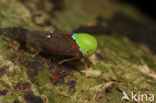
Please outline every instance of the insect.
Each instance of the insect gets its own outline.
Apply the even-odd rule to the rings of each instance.
[[[86,64],[83,58],[85,58],[89,56],[94,53],[97,47],[97,41],[94,37],[89,34],[85,33],[63,33],[57,32],[39,31],[31,31],[24,28],[16,27],[11,27],[9,28],[4,28],[0,29],[0,35],[8,36],[9,37],[14,40],[16,40],[22,44],[26,44],[31,46],[37,50],[47,53],[57,55],[71,56],[73,58],[63,60],[60,62],[58,63],[60,64],[67,61],[79,59],[85,64],[86,68],[87,68]]]

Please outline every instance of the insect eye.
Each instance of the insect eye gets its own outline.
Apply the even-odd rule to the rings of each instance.
[[[86,56],[90,56],[92,53],[92,51],[90,49],[86,51]]]

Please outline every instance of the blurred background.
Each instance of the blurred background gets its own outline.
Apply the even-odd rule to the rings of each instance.
[[[2,0],[1,3],[1,26],[4,22],[4,26],[12,26],[20,24],[21,25],[29,25],[30,28],[30,24],[26,24],[31,20],[31,24],[37,25],[41,27],[41,26],[48,30],[51,29],[68,32],[86,32],[93,33],[97,34],[104,33],[108,35],[116,33],[117,35],[121,36],[125,36],[132,40],[148,45],[151,50],[155,53],[156,51],[155,44],[156,46],[155,38],[156,38],[155,34],[156,34],[155,26],[156,28],[155,19],[155,5],[154,7],[155,1],[145,2],[147,1],[135,0],[97,0],[99,1],[93,0],[52,0],[16,0],[16,2],[11,1],[11,4],[6,5],[4,4],[8,1],[6,0]],[[3,21],[3,17],[7,18],[12,17],[13,15],[17,22],[14,23],[14,20],[10,20],[11,24],[7,22]],[[11,7],[15,8],[9,11],[9,8],[13,8]],[[26,20],[23,22],[19,21],[21,20]],[[16,17],[15,18],[16,14],[20,15]],[[22,5],[19,5],[19,3],[22,4]],[[24,7],[20,7],[23,5]]]
[[[39,54],[34,54],[18,49],[19,45],[18,43],[7,39],[0,35],[0,103],[61,103],[62,101],[66,103],[126,103],[133,102],[128,100],[121,101],[124,90],[130,98],[131,94],[130,91],[142,94],[156,94],[156,18],[155,14],[156,6],[155,7],[156,2],[151,0],[147,1],[141,0],[0,0],[0,28],[11,27],[23,27],[30,30],[49,31],[58,31],[66,33],[84,32],[89,33],[97,39],[98,43],[98,47],[96,51],[92,56],[88,58],[91,62],[88,73],[85,74],[84,66],[79,62],[73,61],[59,65],[54,61],[61,58],[47,55],[44,57]],[[136,101],[134,102],[140,103],[140,101]],[[156,103],[154,99],[153,103]]]

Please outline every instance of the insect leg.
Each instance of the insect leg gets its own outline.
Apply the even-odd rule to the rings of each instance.
[[[58,64],[62,64],[62,63],[74,60],[79,59],[79,57],[73,57],[75,58],[66,59],[59,62]]]
[[[84,57],[83,59],[82,57],[81,61],[84,65],[86,70],[86,74],[87,73],[89,69],[88,70],[88,66]]]

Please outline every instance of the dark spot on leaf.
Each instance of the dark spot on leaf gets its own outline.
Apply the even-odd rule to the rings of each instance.
[[[24,90],[24,91],[32,89],[31,88],[31,84],[27,82],[22,82],[22,81],[16,84],[18,85],[15,86],[15,90]]]
[[[43,64],[44,66],[45,62],[41,56],[38,56],[38,55],[33,58],[33,60],[29,60],[31,59],[27,57],[22,55],[13,55],[11,58],[11,60],[15,60],[20,64],[25,67],[26,67],[28,75],[31,77],[35,76],[36,74],[37,76],[37,72],[42,69],[43,69]]]
[[[8,91],[9,90],[4,89],[0,91],[0,96],[4,96],[7,95]]]
[[[38,96],[35,96],[35,95],[31,93],[28,93],[24,95],[24,97],[27,103],[44,103],[42,99]]]
[[[55,10],[59,11],[64,9],[64,0],[50,0],[54,5],[54,10]]]
[[[59,75],[54,75],[52,76],[51,76],[50,80],[53,85],[57,84],[59,80]]]
[[[43,69],[43,66],[45,62],[44,61],[40,56],[37,56],[35,57],[33,62],[29,62],[27,66],[25,66],[29,69],[27,69],[28,71],[27,72],[29,76],[33,76],[37,75],[37,72],[42,69]]]
[[[69,86],[69,90],[73,92],[75,91],[76,81],[76,79],[72,73],[73,72],[69,72],[63,71],[64,72],[60,72],[56,74],[52,74],[52,75],[50,79],[50,80],[53,85],[63,85],[61,84],[65,85],[64,84],[68,86]]]
[[[6,72],[6,70],[10,67],[8,66],[4,65],[6,66],[0,67],[0,77],[2,77]]]
[[[104,57],[99,53],[95,53],[97,57],[101,60],[104,60]]]
[[[113,84],[111,85],[105,89],[106,94],[107,93],[110,93],[113,89],[115,85]]]
[[[20,101],[16,99],[16,101],[15,99],[13,103],[20,103]]]

